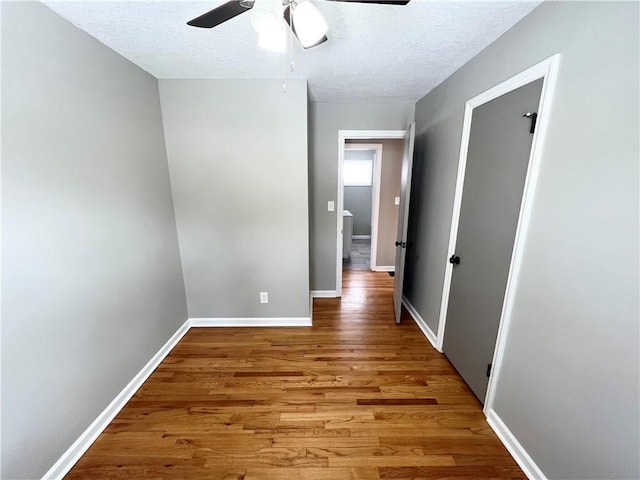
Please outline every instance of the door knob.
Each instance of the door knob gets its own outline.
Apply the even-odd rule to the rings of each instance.
[[[460,264],[460,257],[454,254],[449,258],[449,262],[452,264],[456,265]]]
[[[395,244],[396,247],[401,246],[403,248],[407,247],[405,242],[396,241]]]

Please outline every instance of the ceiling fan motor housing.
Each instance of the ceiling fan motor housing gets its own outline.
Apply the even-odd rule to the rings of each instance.
[[[271,6],[265,8],[266,2],[273,3],[273,11],[279,10],[278,17],[282,16],[302,45],[305,49],[314,47],[328,41],[325,33],[327,28],[325,20],[313,4],[308,0],[231,0],[187,22],[188,25],[203,28],[212,28],[254,8],[270,10]],[[335,2],[344,2],[366,4],[376,4],[401,6],[408,4],[410,0],[328,0]],[[255,27],[260,33],[260,29]],[[281,6],[277,5],[282,2]]]

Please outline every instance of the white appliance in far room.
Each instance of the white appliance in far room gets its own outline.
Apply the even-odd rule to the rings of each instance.
[[[351,249],[353,229],[353,216],[351,212],[347,210],[343,210],[343,259],[348,259],[350,250]]]

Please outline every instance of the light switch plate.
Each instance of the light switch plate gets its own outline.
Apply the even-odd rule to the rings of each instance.
[[[331,212],[335,211],[335,205],[334,201],[328,201],[328,211]]]
[[[394,205],[400,205],[400,197],[398,196],[397,195],[394,199]]]

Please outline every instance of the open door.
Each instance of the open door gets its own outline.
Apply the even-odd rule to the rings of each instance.
[[[400,323],[402,303],[402,296],[406,248],[411,178],[414,148],[415,127],[415,123],[411,123],[405,134],[401,176],[401,183],[400,198],[396,242],[395,270],[394,279],[394,301],[395,319],[396,323]]]

